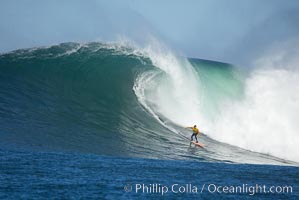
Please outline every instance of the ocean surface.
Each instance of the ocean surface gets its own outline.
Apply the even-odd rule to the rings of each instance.
[[[119,199],[165,198],[200,199],[248,199],[253,197],[263,199],[299,199],[298,184],[299,180],[298,125],[298,72],[283,68],[269,68],[247,69],[229,64],[199,59],[180,57],[165,47],[157,45],[140,48],[126,44],[112,43],[65,43],[53,46],[18,50],[0,55],[0,199]],[[199,139],[201,143],[208,145],[203,149],[190,144],[191,130],[184,128],[196,124],[202,133]],[[237,186],[242,191],[235,191]],[[265,187],[265,192],[258,187]]]

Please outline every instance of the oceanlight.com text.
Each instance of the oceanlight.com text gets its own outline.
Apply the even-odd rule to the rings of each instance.
[[[203,193],[218,194],[246,194],[250,195],[261,194],[293,194],[293,187],[288,185],[280,185],[282,186],[276,185],[277,186],[272,185],[270,186],[257,184],[253,185],[248,184],[236,185],[220,185],[212,183],[199,185],[189,183],[185,184],[179,184],[175,183],[170,185],[168,185],[157,183],[149,184],[138,183],[134,184],[126,184],[123,189],[127,192],[141,193],[146,194],[157,194],[164,195],[169,193],[178,194],[199,194]]]

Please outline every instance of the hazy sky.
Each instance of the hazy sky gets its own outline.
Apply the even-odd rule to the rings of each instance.
[[[82,42],[114,40],[119,37],[126,37],[141,43],[148,34],[153,35],[177,51],[187,56],[224,61],[233,63],[249,59],[270,46],[279,42],[288,40],[299,36],[299,1],[294,0],[186,0],[78,0],[0,0],[0,51],[4,52],[20,48],[39,46],[76,41]]]

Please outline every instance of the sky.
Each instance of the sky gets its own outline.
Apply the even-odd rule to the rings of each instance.
[[[244,62],[251,59],[277,43],[299,37],[299,1],[294,0],[172,0],[55,0],[0,0],[0,52],[5,52],[21,48],[44,46],[66,42],[113,41],[123,37],[139,43],[145,43],[147,35],[153,36],[184,56],[215,60],[233,63]]]

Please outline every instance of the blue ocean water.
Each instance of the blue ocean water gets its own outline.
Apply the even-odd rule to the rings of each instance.
[[[257,199],[299,199],[299,171],[298,167],[268,165],[236,164],[232,164],[178,160],[168,160],[133,158],[102,156],[91,154],[59,153],[21,151],[23,152],[2,150],[1,151],[0,182],[1,180],[0,193],[0,199],[158,199],[179,199]],[[224,192],[220,189],[218,193],[215,187],[224,187],[239,186],[245,188],[240,192]],[[272,193],[268,191],[271,186],[280,187],[291,186],[292,190],[282,192],[281,188],[278,189],[279,192]],[[261,187],[266,186],[266,190],[254,190],[257,184]],[[162,187],[164,187],[164,192],[162,195]]]

